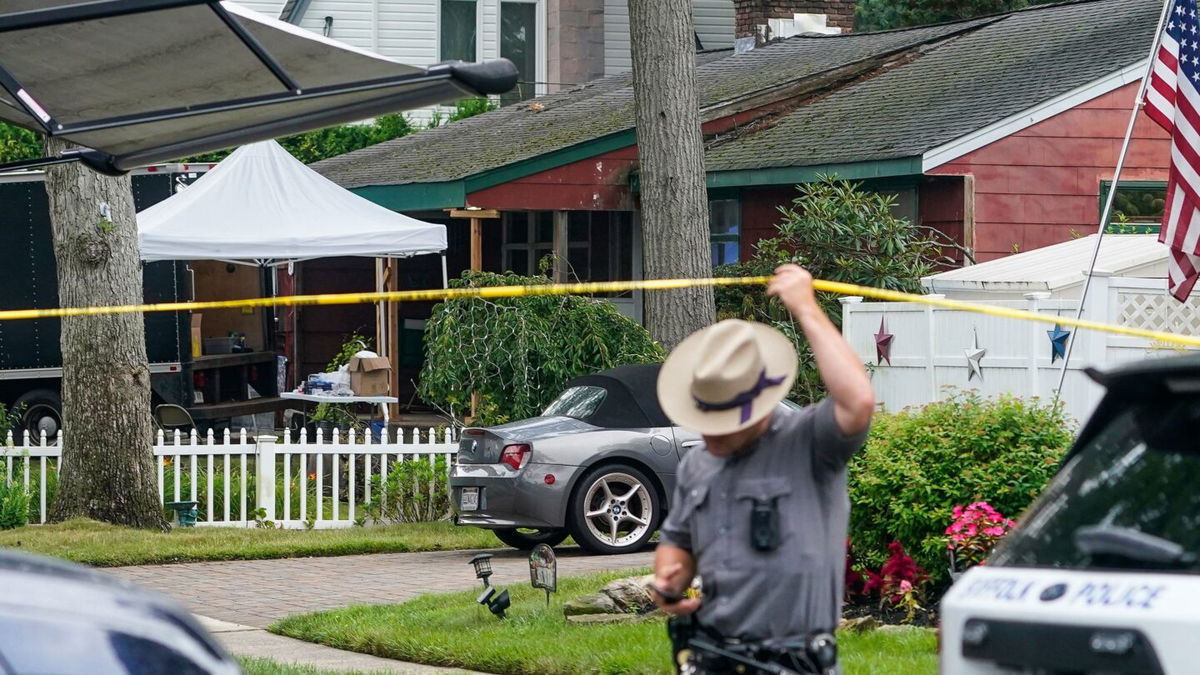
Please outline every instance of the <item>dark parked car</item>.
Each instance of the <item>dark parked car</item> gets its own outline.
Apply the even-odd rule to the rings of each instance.
[[[187,612],[171,601],[128,582],[79,565],[43,557],[0,551],[0,641],[0,675],[235,675],[242,670]]]
[[[458,461],[449,478],[456,523],[492,529],[504,543],[525,550],[539,543],[558,544],[570,534],[583,548],[596,553],[619,553],[635,551],[647,544],[666,513],[675,484],[676,466],[684,453],[702,442],[698,434],[673,426],[659,406],[655,389],[660,364],[623,366],[570,380],[562,394],[538,417],[489,428],[467,428],[461,436]]]

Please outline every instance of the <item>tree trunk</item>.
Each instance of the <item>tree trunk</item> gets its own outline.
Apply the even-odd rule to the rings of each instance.
[[[707,197],[699,110],[697,102],[692,8],[690,0],[629,0],[630,27],[640,173],[644,269],[646,279],[710,277],[712,272]],[[670,350],[694,331],[711,324],[715,318],[714,294],[710,286],[676,291],[656,291],[645,294],[645,322],[652,336]]]
[[[158,495],[150,413],[150,388],[142,313],[63,318],[61,331],[64,446],[57,494],[48,517],[52,521],[86,517],[117,524],[160,529],[167,529]],[[48,167],[45,184],[49,200],[58,276],[59,301],[63,307],[137,304],[143,301],[141,267],[130,178],[105,176],[86,168],[81,162]],[[59,139],[47,139],[47,154],[55,155],[70,146]]]

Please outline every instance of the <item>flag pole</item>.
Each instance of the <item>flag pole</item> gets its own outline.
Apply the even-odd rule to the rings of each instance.
[[[1106,229],[1109,222],[1121,175],[1139,113],[1142,110],[1150,76],[1153,71],[1167,18],[1175,4],[1175,0],[1165,0],[1156,30],[1146,69],[1142,77],[1114,172],[1101,214],[1095,245],[1087,271],[1076,314],[1076,321],[1081,318]],[[1073,330],[1070,335],[1067,345],[1053,402],[1057,404],[1060,398],[1078,330]]]

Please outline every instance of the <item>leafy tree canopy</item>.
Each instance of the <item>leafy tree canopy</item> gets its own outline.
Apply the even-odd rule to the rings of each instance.
[[[624,315],[610,302],[582,296],[568,295],[486,299],[480,298],[454,299],[435,305],[424,335],[426,360],[420,375],[419,392],[423,399],[459,416],[469,410],[473,392],[482,397],[473,423],[484,426],[538,415],[561,392],[568,379],[625,364],[659,362],[666,354],[643,327]],[[547,277],[467,271],[450,285],[454,288],[517,285],[539,285],[551,283]]]
[[[855,30],[861,32],[924,25],[947,21],[959,20],[1016,10],[1031,5],[1044,4],[1052,0],[858,0],[855,10]]]
[[[775,236],[758,241],[754,256],[747,262],[715,268],[716,276],[749,276],[769,274],[782,263],[797,263],[808,269],[815,278],[920,294],[920,279],[940,265],[953,263],[945,255],[936,232],[893,215],[894,198],[861,189],[860,185],[824,175],[814,182],[801,185],[791,207],[780,207],[781,218]],[[717,318],[740,318],[770,323],[794,341],[800,358],[800,370],[790,398],[806,404],[825,395],[810,347],[780,301],[766,296],[764,287],[729,286],[716,288]],[[835,325],[840,325],[841,314],[838,296],[819,292],[818,300]]]

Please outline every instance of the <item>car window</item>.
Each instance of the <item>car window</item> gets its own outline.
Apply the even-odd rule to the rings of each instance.
[[[567,389],[553,402],[544,411],[543,416],[565,416],[583,420],[594,414],[607,396],[607,390],[603,388],[594,386],[579,386]]]
[[[989,563],[997,565],[1076,568],[1147,569],[1200,572],[1200,476],[1200,441],[1195,433],[1200,423],[1200,397],[1186,396],[1137,404],[1114,416],[1107,426],[1069,460],[1022,519],[1021,526],[998,546]]]

